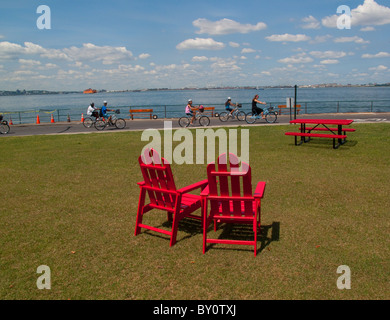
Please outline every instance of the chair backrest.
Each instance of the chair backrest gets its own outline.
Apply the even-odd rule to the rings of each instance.
[[[238,157],[230,152],[228,160],[226,152],[218,157],[217,164],[213,162],[208,165],[207,170],[209,189],[209,195],[211,210],[219,211],[217,210],[222,205],[222,211],[224,215],[253,215],[253,202],[251,176],[251,169],[249,165],[243,162],[241,164],[241,169],[240,171]]]
[[[160,157],[157,151],[153,149],[145,149],[144,154],[139,157],[139,163],[145,184],[144,186],[148,192],[151,204],[163,208],[169,208],[171,209],[175,207],[176,195],[176,188],[170,165],[166,159]]]

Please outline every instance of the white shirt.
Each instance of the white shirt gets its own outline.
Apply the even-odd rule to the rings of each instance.
[[[90,116],[92,115],[92,112],[96,109],[90,105],[87,110],[87,115]]]

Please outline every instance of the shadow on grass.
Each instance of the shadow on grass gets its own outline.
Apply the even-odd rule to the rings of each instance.
[[[182,241],[190,238],[194,236],[202,233],[202,228],[201,221],[199,220],[189,218],[185,218],[180,221],[178,227],[178,235],[175,243],[179,243]],[[170,240],[170,236],[148,230],[144,230],[143,233],[163,239]],[[171,231],[172,229],[172,221],[166,220],[159,226],[156,228],[166,229],[164,230]],[[181,231],[187,234],[184,236],[179,235]]]
[[[311,138],[310,141],[305,142],[300,145],[296,146],[294,143],[290,143],[290,146],[295,147],[302,147],[319,148],[323,148],[328,147],[333,148],[332,140],[331,139]],[[337,150],[344,149],[348,149],[349,147],[353,147],[357,145],[359,141],[353,140],[347,140],[346,142],[338,147]]]
[[[222,229],[222,233],[217,237],[220,239],[245,240],[253,240],[254,235],[253,232],[252,225],[234,224],[230,223],[228,224],[219,224],[217,231]],[[271,242],[275,241],[279,241],[280,233],[280,222],[274,222],[270,225],[262,225],[259,233],[258,234],[258,242],[260,242],[260,246],[258,246],[257,253],[261,252],[270,245]],[[184,236],[178,236],[176,243],[179,243],[192,237],[203,233],[200,219],[198,220],[187,218],[179,221],[178,231],[187,234]],[[143,233],[169,241],[169,236],[158,233],[148,230]],[[216,249],[223,250],[252,251],[252,248],[222,247],[217,246]],[[165,221],[157,228],[164,228],[171,231],[172,225],[172,221]],[[217,244],[210,244],[208,248],[213,247]],[[209,225],[211,229],[213,229],[213,225]]]
[[[227,224],[222,224],[218,225],[217,231],[222,228],[222,233],[218,237],[219,240],[225,239],[234,240],[253,241],[254,236],[252,224],[237,224],[229,223]],[[280,222],[274,222],[270,225],[262,225],[257,239],[260,244],[257,249],[257,254],[261,252],[270,245],[271,242],[275,241],[279,241],[280,233]],[[229,247],[220,247],[220,244],[209,244],[207,250],[210,248],[222,250],[249,251],[253,251],[253,247],[249,246],[242,246],[245,248]]]

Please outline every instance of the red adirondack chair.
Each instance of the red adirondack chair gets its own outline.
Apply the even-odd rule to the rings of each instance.
[[[164,158],[160,158],[160,155],[153,149],[146,149],[144,155],[139,156],[139,162],[144,181],[138,183],[140,188],[140,192],[135,231],[135,235],[139,234],[142,228],[165,234],[170,236],[170,246],[175,245],[179,220],[187,217],[197,219],[202,221],[203,211],[201,207],[201,198],[200,195],[189,194],[189,192],[199,189],[203,190],[207,185],[207,179],[180,189],[176,189],[174,180],[170,165]],[[166,211],[168,216],[168,220],[172,222],[172,229],[169,231],[143,224],[142,221],[145,214],[153,209],[157,209]],[[195,210],[201,208],[201,216],[192,214]],[[145,205],[146,192],[151,203]]]
[[[254,254],[256,257],[257,251],[257,239],[258,229],[260,229],[261,201],[264,195],[266,182],[258,182],[254,195],[252,195],[251,170],[250,166],[242,161],[242,169],[240,172],[237,155],[230,153],[228,160],[226,153],[220,155],[217,161],[218,167],[214,162],[208,165],[207,169],[208,181],[208,185],[201,193],[203,200],[204,211],[203,234],[203,254],[206,250],[207,243],[233,244],[242,245],[254,245]],[[214,229],[216,232],[216,224],[220,222],[223,223],[230,223],[253,224],[253,229],[254,237],[253,241],[243,240],[215,239],[211,239],[207,237],[207,232],[209,225],[214,220]],[[208,212],[208,202],[211,206]],[[230,169],[227,167],[230,162]]]

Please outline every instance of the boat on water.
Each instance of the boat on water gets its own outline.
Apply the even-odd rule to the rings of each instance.
[[[84,90],[83,93],[86,94],[90,94],[97,93],[97,90],[89,88],[89,89]]]

